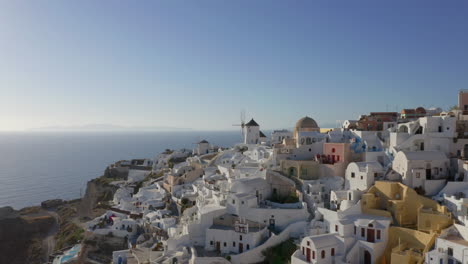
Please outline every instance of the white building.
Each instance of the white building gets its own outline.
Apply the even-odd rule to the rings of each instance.
[[[249,151],[244,152],[244,156],[245,155],[255,162],[264,162],[270,158],[271,158],[273,152],[271,148],[264,146],[255,146],[254,148],[247,150]]]
[[[438,201],[445,205],[460,222],[464,225],[468,227],[468,182],[448,182],[446,186],[440,191],[438,195],[434,196],[433,199]]]
[[[360,200],[363,191],[355,190],[339,190],[337,191],[331,191],[330,196],[330,209],[332,210],[339,211],[343,211],[357,204]]]
[[[255,122],[252,118],[249,122],[244,125],[244,144],[259,144],[260,142],[260,132],[258,123]]]
[[[356,129],[358,121],[359,120],[345,120],[342,125],[342,128],[345,129],[349,130]]]
[[[362,263],[367,264],[376,263],[379,258],[384,254],[388,239],[388,232],[391,219],[378,216],[362,214],[360,204],[358,204],[342,212],[336,212],[321,208],[318,209],[321,214],[328,233],[319,235],[307,236],[302,241],[300,247],[291,257],[291,264],[297,264],[314,263],[318,264],[325,263]]]
[[[196,154],[200,156],[201,155],[203,155],[209,153],[210,147],[210,146],[209,142],[205,140],[201,140],[201,141],[197,143]]]
[[[434,249],[426,254],[425,263],[430,264],[439,264],[444,263],[450,264],[467,263],[468,257],[468,229],[464,226],[456,224],[442,231],[442,233],[436,240]]]
[[[376,162],[350,162],[346,170],[345,179],[345,189],[352,190],[367,191],[374,183],[376,178],[384,177],[384,169],[380,163]]]
[[[456,118],[449,116],[426,116],[413,121],[399,124],[395,131],[395,132],[390,133],[390,140],[389,151],[395,154],[399,151],[439,151],[443,152],[448,156],[452,151],[454,143],[452,139],[456,137]]]
[[[96,234],[101,235],[107,235],[111,232],[114,236],[123,237],[129,237],[137,233],[138,223],[133,219],[127,217],[127,215],[119,213],[112,211],[108,211],[101,216],[94,219],[86,223],[88,230]]]
[[[327,177],[317,180],[303,181],[303,198],[306,203],[310,212],[314,212],[318,207],[325,207],[325,202],[328,202],[330,199],[330,195],[332,191],[339,191],[343,189],[344,181],[342,177],[334,176],[330,176],[332,177]]]
[[[435,195],[445,186],[445,182],[449,175],[449,160],[443,152],[437,151],[400,151],[396,155],[391,168],[400,175],[402,179],[402,183],[412,188],[422,188],[426,195]]]
[[[278,230],[282,230],[292,223],[306,220],[309,216],[307,209],[306,203],[299,199],[298,202],[280,204],[267,200],[274,196],[282,196],[292,194],[295,189],[294,182],[282,176],[272,176],[267,173],[267,179],[261,178],[247,178],[235,180],[232,182],[226,202],[226,208],[229,213],[241,216],[249,220],[267,224],[273,229]]]
[[[313,145],[314,143],[323,142],[321,143],[326,142],[327,135],[316,131],[300,131],[296,132],[296,134],[297,138],[296,139],[296,146],[297,148],[304,147],[310,148],[309,146]]]
[[[270,235],[266,226],[266,225],[251,221],[245,219],[231,214],[225,214],[218,217],[213,220],[213,225],[207,229],[205,247],[206,250],[215,250],[222,253],[242,253],[256,247]]]
[[[293,138],[293,132],[286,130],[274,130],[271,134],[270,140],[272,145],[276,144],[280,144],[283,143],[283,140]]]
[[[147,170],[133,169],[129,169],[127,181],[129,183],[134,183],[143,181],[149,174],[151,172]]]

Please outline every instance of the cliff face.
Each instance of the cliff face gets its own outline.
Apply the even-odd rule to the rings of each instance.
[[[82,199],[78,207],[78,213],[81,220],[84,221],[94,218],[103,214],[106,210],[106,204],[113,199],[114,194],[117,190],[119,188],[109,183],[113,181],[123,180],[127,178],[128,171],[122,171],[114,169],[106,169],[104,175],[88,182],[85,195]],[[92,260],[104,263],[108,263],[112,261],[112,252],[119,250],[126,249],[127,247],[124,239],[116,237],[100,236],[87,232],[83,240],[82,249],[78,263],[92,263]]]
[[[50,250],[47,243],[43,243],[47,238],[54,235],[57,227],[57,220],[53,214],[38,207],[25,208],[19,211],[16,211],[9,207],[0,208],[0,263],[19,264],[31,263],[31,264],[48,262],[48,255]]]
[[[83,222],[93,218],[105,212],[105,207],[98,203],[111,201],[118,187],[108,184],[113,181],[126,179],[129,172],[110,169],[106,169],[104,175],[88,182],[85,195],[82,200],[66,201],[56,200],[43,202],[42,207],[29,207],[17,211],[9,207],[0,208],[0,264],[40,264],[49,262],[49,255],[56,250],[79,243],[85,237],[84,230],[80,227],[79,222]],[[101,244],[104,248],[107,244],[100,243],[98,238],[91,237],[86,239],[90,245],[100,245],[94,249],[85,244],[85,252],[98,255]],[[110,250],[110,256],[107,251],[101,258],[108,260],[112,253]],[[122,242],[118,240],[116,248],[122,249]],[[82,257],[86,259],[86,254]]]
[[[102,177],[89,181],[87,184],[86,192],[80,203],[78,207],[78,211],[80,218],[85,219],[91,219],[99,215],[99,210],[96,210],[99,202],[104,202],[112,200],[114,194],[118,188],[115,186],[109,184],[110,181],[115,179],[102,176]]]

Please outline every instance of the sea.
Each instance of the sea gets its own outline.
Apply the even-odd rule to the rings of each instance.
[[[58,198],[63,199],[74,199],[84,195],[88,181],[102,175],[107,165],[119,160],[142,158],[153,158],[166,149],[179,149],[184,148],[193,149],[200,140],[205,139],[215,146],[230,147],[241,141],[241,135],[239,131],[183,131],[163,132],[4,132],[0,133],[0,207],[9,206],[18,209],[29,206],[38,205],[45,200]]]

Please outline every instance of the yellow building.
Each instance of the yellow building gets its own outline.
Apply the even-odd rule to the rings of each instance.
[[[425,254],[430,250],[438,234],[444,229],[453,224],[452,216],[445,206],[441,206],[436,202],[428,198],[418,195],[415,190],[397,182],[389,182],[377,181],[374,186],[370,188],[368,192],[362,195],[361,203],[364,213],[392,217],[394,226],[390,228],[390,235],[385,254],[386,263],[423,263]]]

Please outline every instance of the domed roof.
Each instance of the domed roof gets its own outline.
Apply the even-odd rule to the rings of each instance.
[[[307,116],[304,117],[297,121],[296,126],[296,128],[319,128],[315,120]]]

